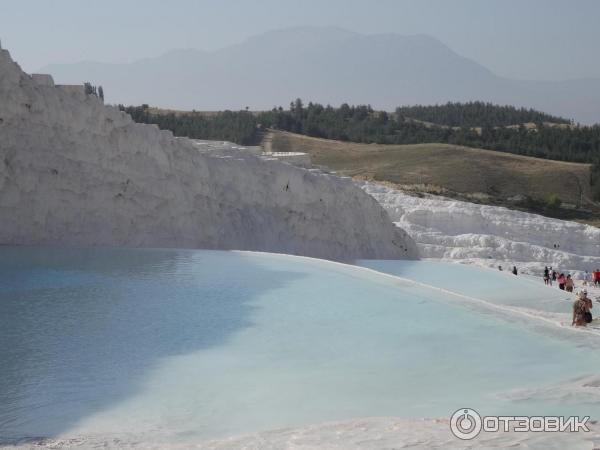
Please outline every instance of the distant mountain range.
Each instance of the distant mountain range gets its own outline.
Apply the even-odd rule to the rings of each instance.
[[[582,79],[563,81],[528,81],[499,77],[483,66],[454,52],[438,40],[424,35],[406,36],[395,34],[365,35],[332,27],[320,28],[303,27],[269,32],[250,38],[242,43],[211,52],[196,50],[174,50],[154,58],[148,58],[125,64],[86,62],[45,66],[40,72],[52,74],[58,83],[80,83],[87,81],[104,86],[107,102],[133,104],[146,103],[164,108],[205,110],[242,109],[263,110],[278,106],[288,107],[290,101],[298,97],[304,100],[338,105],[344,102],[369,104],[378,109],[392,110],[401,105],[444,103],[448,101],[479,100],[534,108],[589,124],[600,122],[600,79]]]

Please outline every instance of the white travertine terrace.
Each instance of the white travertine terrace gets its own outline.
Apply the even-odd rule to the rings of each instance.
[[[335,259],[417,257],[416,246],[406,233],[395,227],[382,207],[349,180],[258,157],[249,152],[202,152],[193,141],[174,137],[152,125],[138,124],[116,107],[106,106],[94,95],[86,95],[82,86],[54,86],[50,77],[28,75],[12,60],[7,50],[0,51],[0,244],[111,245],[145,247],[171,247],[270,251]]]
[[[551,266],[557,270],[582,278],[586,270],[590,272],[600,266],[600,229],[587,225],[494,206],[477,204],[434,196],[415,197],[377,184],[365,183],[363,189],[377,199],[397,225],[407,232],[416,241],[421,257],[449,260],[476,264],[489,267],[503,266],[508,269],[515,265],[525,273],[541,275],[545,266]]]

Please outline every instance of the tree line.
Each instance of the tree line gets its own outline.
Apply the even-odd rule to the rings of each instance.
[[[127,106],[119,105],[120,109],[130,114],[134,121],[141,123],[156,124],[162,129],[170,130],[177,136],[183,136],[195,139],[218,140],[224,140],[233,142],[243,145],[254,145],[260,142],[260,130],[255,116],[247,110],[237,111],[225,111],[213,113],[191,112],[164,112],[152,109],[146,104],[139,106]]]
[[[568,120],[536,111],[499,106],[478,102],[463,104],[454,103],[440,106],[420,107],[432,112],[419,117],[440,120],[443,116],[452,117],[451,123],[461,123],[461,126],[440,126],[424,124],[406,115],[407,108],[400,108],[394,113],[373,110],[372,106],[343,104],[339,107],[327,106],[311,102],[306,105],[299,98],[286,109],[280,107],[264,112],[252,113],[246,110],[211,113],[192,112],[178,113],[154,110],[145,105],[140,106],[120,107],[139,122],[157,124],[160,128],[172,130],[175,135],[201,139],[228,140],[245,146],[259,143],[262,128],[271,128],[315,137],[362,143],[396,144],[445,143],[473,147],[561,161],[593,163],[592,181],[598,188],[598,194],[600,199],[600,125],[588,126],[550,126],[544,122],[568,124]],[[501,124],[514,124],[516,119],[536,123],[536,128],[527,128],[522,124],[512,127],[507,127]],[[479,118],[473,117],[473,111],[482,111]],[[465,114],[458,114],[462,104]],[[446,112],[435,113],[436,109]]]
[[[551,115],[533,109],[519,108],[508,105],[501,106],[487,102],[475,101],[465,103],[451,102],[441,105],[425,105],[403,106],[396,109],[398,115],[427,122],[454,127],[496,127],[527,123],[539,123],[548,122],[566,124],[573,122],[565,118]]]

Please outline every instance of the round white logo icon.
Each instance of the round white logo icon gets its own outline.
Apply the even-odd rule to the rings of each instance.
[[[475,438],[480,432],[482,428],[482,420],[480,415],[475,410],[468,408],[463,408],[458,410],[451,416],[450,423],[450,428],[453,434],[458,438],[464,440],[469,440]]]

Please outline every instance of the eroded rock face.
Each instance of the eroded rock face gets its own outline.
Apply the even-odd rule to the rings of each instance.
[[[403,230],[396,228],[380,205],[350,181],[239,152],[228,154],[210,154],[201,152],[187,139],[174,138],[171,133],[150,125],[135,124],[128,115],[114,107],[106,106],[96,97],[86,95],[81,86],[54,86],[51,82],[26,75],[5,50],[0,50],[0,244],[114,245],[144,247],[174,247],[271,251],[335,259],[416,257],[416,246]]]

